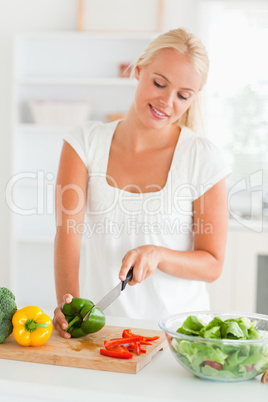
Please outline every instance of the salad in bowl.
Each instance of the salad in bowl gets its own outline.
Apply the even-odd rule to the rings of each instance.
[[[203,379],[221,381],[244,381],[255,377],[268,369],[268,316],[259,314],[253,314],[228,312],[196,311],[197,312],[183,313],[163,319],[159,324],[160,327],[166,334],[171,352],[175,358],[186,370]]]

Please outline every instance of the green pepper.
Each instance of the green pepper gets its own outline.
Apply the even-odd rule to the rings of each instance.
[[[62,310],[69,325],[66,331],[70,333],[72,337],[77,338],[85,336],[91,333],[97,332],[103,328],[105,324],[105,316],[103,312],[99,307],[95,306],[93,302],[89,300],[80,298],[73,298],[71,303],[63,303]],[[87,320],[83,321],[83,319],[90,310],[91,310],[90,314]]]

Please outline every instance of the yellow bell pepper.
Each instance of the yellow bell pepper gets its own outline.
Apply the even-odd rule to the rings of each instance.
[[[21,345],[26,346],[38,346],[42,345],[47,342],[51,335],[53,327],[52,321],[48,315],[44,314],[40,308],[36,306],[28,306],[19,310],[14,314],[12,319],[13,329],[13,336],[16,341]]]

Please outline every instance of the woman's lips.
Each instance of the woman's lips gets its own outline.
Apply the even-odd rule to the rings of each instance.
[[[150,104],[149,104],[152,114],[156,117],[160,119],[164,119],[168,117],[169,116],[162,111],[154,107]]]

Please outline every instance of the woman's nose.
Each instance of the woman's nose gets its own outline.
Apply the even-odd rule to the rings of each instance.
[[[160,104],[165,105],[163,106],[168,106],[172,105],[173,99],[173,94],[170,92],[165,92],[167,93],[163,94],[159,100]]]

